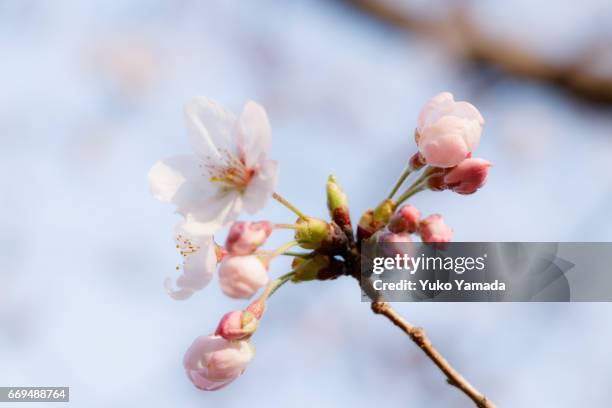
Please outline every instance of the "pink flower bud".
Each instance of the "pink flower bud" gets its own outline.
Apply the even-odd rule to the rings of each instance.
[[[420,221],[419,232],[423,241],[430,243],[444,243],[448,242],[452,239],[453,233],[452,229],[445,224],[443,218],[440,214],[433,214]]]
[[[257,248],[263,244],[272,232],[272,224],[267,221],[262,221],[258,222],[234,222],[230,230],[226,240],[225,247],[229,254],[234,255],[248,255],[253,253]]]
[[[233,298],[246,299],[251,297],[262,287],[267,284],[269,280],[267,268],[263,261],[258,257],[254,255],[246,256],[228,256],[221,262],[219,272],[219,281],[222,291],[228,296]]]
[[[455,102],[452,94],[445,92],[436,96],[425,105],[419,114],[417,130],[415,137],[419,150],[429,165],[444,168],[456,166],[464,159],[478,146],[484,121],[480,113],[474,106],[467,102]]]
[[[197,388],[208,391],[220,389],[240,376],[254,356],[254,349],[248,341],[229,341],[219,336],[210,335],[197,337],[185,354],[183,364],[188,377]]]
[[[222,337],[227,340],[239,340],[248,338],[254,333],[258,325],[258,321],[254,314],[248,311],[233,311],[225,314],[222,318],[214,334]]]
[[[470,158],[464,160],[446,174],[444,180],[448,187],[454,191],[461,194],[472,194],[485,184],[488,174],[489,169],[492,164],[487,160],[476,158]]]
[[[393,257],[397,255],[407,255],[412,256],[415,252],[410,233],[405,232],[395,233],[387,231],[379,233],[377,239],[377,243],[382,244],[382,249],[386,256]]]
[[[421,215],[419,210],[413,206],[409,205],[404,205],[392,216],[389,223],[388,228],[391,232],[397,233],[404,232],[411,233],[415,232],[418,226],[420,217]]]

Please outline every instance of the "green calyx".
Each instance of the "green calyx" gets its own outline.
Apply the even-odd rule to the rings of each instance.
[[[330,229],[330,225],[323,220],[312,217],[308,217],[304,219],[300,218],[296,223],[297,227],[295,234],[295,239],[302,248],[309,249],[317,249],[321,247],[322,243],[328,236]]]
[[[381,203],[374,209],[368,209],[362,216],[359,222],[357,234],[360,240],[368,238],[386,225],[387,225],[397,206],[393,200],[387,199]]]
[[[246,335],[249,335],[255,332],[258,326],[258,320],[254,314],[248,311],[243,311],[241,318],[241,326]]]
[[[389,221],[395,210],[396,205],[393,200],[387,199],[378,205],[374,210],[372,218],[373,223],[377,225],[386,225]]]
[[[327,269],[330,264],[330,258],[321,254],[317,254],[308,259],[295,258],[293,265],[294,269],[294,274],[292,278],[292,282],[301,282],[319,279],[319,273]]]

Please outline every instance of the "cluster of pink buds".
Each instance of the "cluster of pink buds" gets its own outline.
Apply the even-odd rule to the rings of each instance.
[[[359,279],[360,245],[364,240],[374,239],[394,245],[394,251],[405,252],[413,234],[418,235],[423,242],[442,244],[451,241],[453,233],[438,213],[422,218],[420,210],[404,202],[417,193],[428,189],[435,191],[450,190],[460,194],[472,194],[484,185],[491,163],[471,156],[479,143],[484,121],[477,109],[467,102],[455,102],[451,94],[442,93],[432,99],[419,114],[415,138],[419,152],[410,156],[406,168],[387,197],[374,208],[368,209],[361,217],[355,232],[351,220],[347,196],[332,175],[326,185],[329,220],[307,215],[275,192],[278,165],[267,157],[271,141],[271,132],[265,109],[253,102],[247,103],[240,115],[236,116],[218,104],[205,98],[195,98],[186,109],[194,155],[177,156],[155,163],[149,174],[151,190],[159,200],[172,203],[183,218],[176,230],[177,248],[183,258],[181,275],[175,280],[167,278],[166,289],[172,298],[182,300],[189,298],[208,284],[218,269],[219,285],[224,294],[233,299],[250,299],[261,290],[260,295],[243,310],[230,311],[222,317],[213,335],[197,337],[185,355],[184,366],[188,376],[195,386],[203,390],[215,390],[225,386],[241,375],[254,356],[251,338],[258,328],[268,300],[276,290],[287,282],[294,283],[332,279],[348,274]],[[237,221],[242,212],[253,214],[265,206],[271,197],[294,213],[298,220],[282,223]],[[268,277],[271,260],[282,255],[293,257],[292,271],[274,279]],[[260,249],[274,230],[290,230],[294,234],[289,242],[273,250]],[[223,247],[215,244],[214,235],[227,226],[229,230]],[[422,172],[402,193],[401,188],[410,175]],[[302,248],[300,252],[289,252],[294,247]]]
[[[455,102],[451,93],[444,92],[436,96],[424,106],[419,115],[415,138],[419,151],[410,157],[407,167],[387,198],[375,208],[365,212],[360,221],[358,229],[359,239],[371,238],[378,230],[383,232],[375,235],[382,242],[392,242],[411,241],[410,234],[417,233],[423,242],[438,243],[450,242],[453,235],[452,229],[445,224],[442,215],[434,214],[422,219],[419,210],[410,205],[399,206],[415,194],[425,190],[438,191],[450,190],[460,194],[473,194],[486,183],[489,170],[492,165],[490,161],[472,157],[473,153],[480,141],[484,120],[478,110],[468,102]],[[419,171],[423,172],[396,200],[395,196],[404,182],[410,175]]]
[[[445,224],[443,217],[439,214],[433,214],[421,219],[419,210],[411,205],[404,205],[398,209],[396,213],[392,215],[386,228],[377,232],[375,235],[377,243],[385,244],[385,249],[390,257],[399,254],[410,254],[413,252],[412,239],[411,234],[418,234],[423,242],[438,244],[443,244],[452,241],[453,232],[451,228]]]

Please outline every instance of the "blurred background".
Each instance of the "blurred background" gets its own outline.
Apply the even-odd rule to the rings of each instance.
[[[212,394],[198,391],[186,379],[180,361],[194,337],[213,331],[221,314],[246,304],[224,298],[215,282],[185,302],[171,301],[161,286],[180,260],[173,242],[174,208],[155,201],[149,194],[146,173],[159,158],[189,151],[181,106],[194,95],[206,95],[237,111],[250,98],[266,106],[273,128],[273,155],[281,164],[279,191],[308,214],[325,216],[324,181],[333,171],[348,192],[355,218],[385,194],[415,149],[412,136],[420,106],[436,93],[447,90],[479,107],[487,123],[477,155],[495,162],[487,186],[477,194],[425,193],[411,201],[425,213],[443,212],[458,241],[612,241],[612,218],[608,217],[612,195],[612,2],[604,0],[530,2],[333,0],[183,1],[139,0],[75,1],[0,0],[0,386],[70,386],[72,407],[181,407],[298,406],[471,407],[470,400],[445,383],[443,376],[409,340],[383,318],[372,315],[353,279],[285,286],[273,299],[254,341],[258,355],[244,375],[228,388]],[[472,383],[502,407],[545,406],[564,407],[609,405],[612,364],[608,351],[612,337],[611,306],[606,304],[397,304],[398,310],[410,321],[426,328],[435,345]],[[293,216],[274,202],[257,217],[287,223]],[[287,272],[288,262],[275,262],[271,275]],[[286,242],[290,235],[275,234],[271,244]]]

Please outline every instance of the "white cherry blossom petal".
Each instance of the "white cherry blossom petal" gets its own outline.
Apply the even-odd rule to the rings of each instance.
[[[167,293],[172,299],[177,300],[185,300],[189,298],[194,294],[194,290],[184,289],[176,289],[171,278],[167,277],[164,281],[164,287]]]
[[[419,150],[426,160],[429,165],[440,167],[451,167],[456,165],[464,159],[470,151],[465,139],[465,120],[451,116],[445,116],[433,125],[426,128],[419,141]]]
[[[187,221],[183,226],[190,234],[203,235],[212,235],[220,229],[230,224],[237,219],[243,207],[243,200],[240,193],[232,190],[227,191],[221,191],[201,204],[197,209],[187,215]]]
[[[190,132],[190,137],[192,146],[197,156],[208,162],[219,163],[223,162],[223,156],[226,151],[234,154],[238,154],[232,133],[236,122],[236,118],[234,114],[226,110],[219,104],[205,97],[194,97],[185,107],[185,112]]]
[[[253,214],[265,207],[274,190],[275,190],[278,178],[278,162],[271,160],[265,160],[260,165],[250,182],[243,195],[244,210],[251,214]]]
[[[195,203],[204,201],[207,197],[211,195],[211,188],[210,184],[201,182],[204,172],[201,162],[194,155],[179,155],[159,161],[151,168],[148,174],[149,185],[152,193],[158,200],[175,204],[181,213]]]
[[[481,114],[475,106],[468,102],[464,101],[460,101],[455,103],[450,114],[453,116],[455,116],[471,120],[475,120],[481,127],[484,126],[484,119]]]
[[[452,110],[452,106],[454,102],[453,95],[448,92],[442,92],[431,99],[422,109],[417,119],[417,130],[422,133],[425,128],[433,124],[441,117],[447,114]]]
[[[248,101],[245,105],[241,114],[238,120],[237,133],[238,144],[242,157],[244,157],[247,167],[255,165],[262,155],[268,155],[271,144],[271,130],[268,118],[266,112],[263,107],[252,101]]]
[[[167,278],[164,283],[166,290],[171,297],[177,300],[183,300],[188,298],[196,292],[204,288],[212,279],[216,270],[217,262],[216,245],[212,237],[208,235],[195,235],[190,233],[186,227],[187,221],[183,221],[177,225],[176,232],[176,245],[183,259],[182,267],[176,268],[182,270],[182,274],[177,278],[173,285],[172,279]]]

